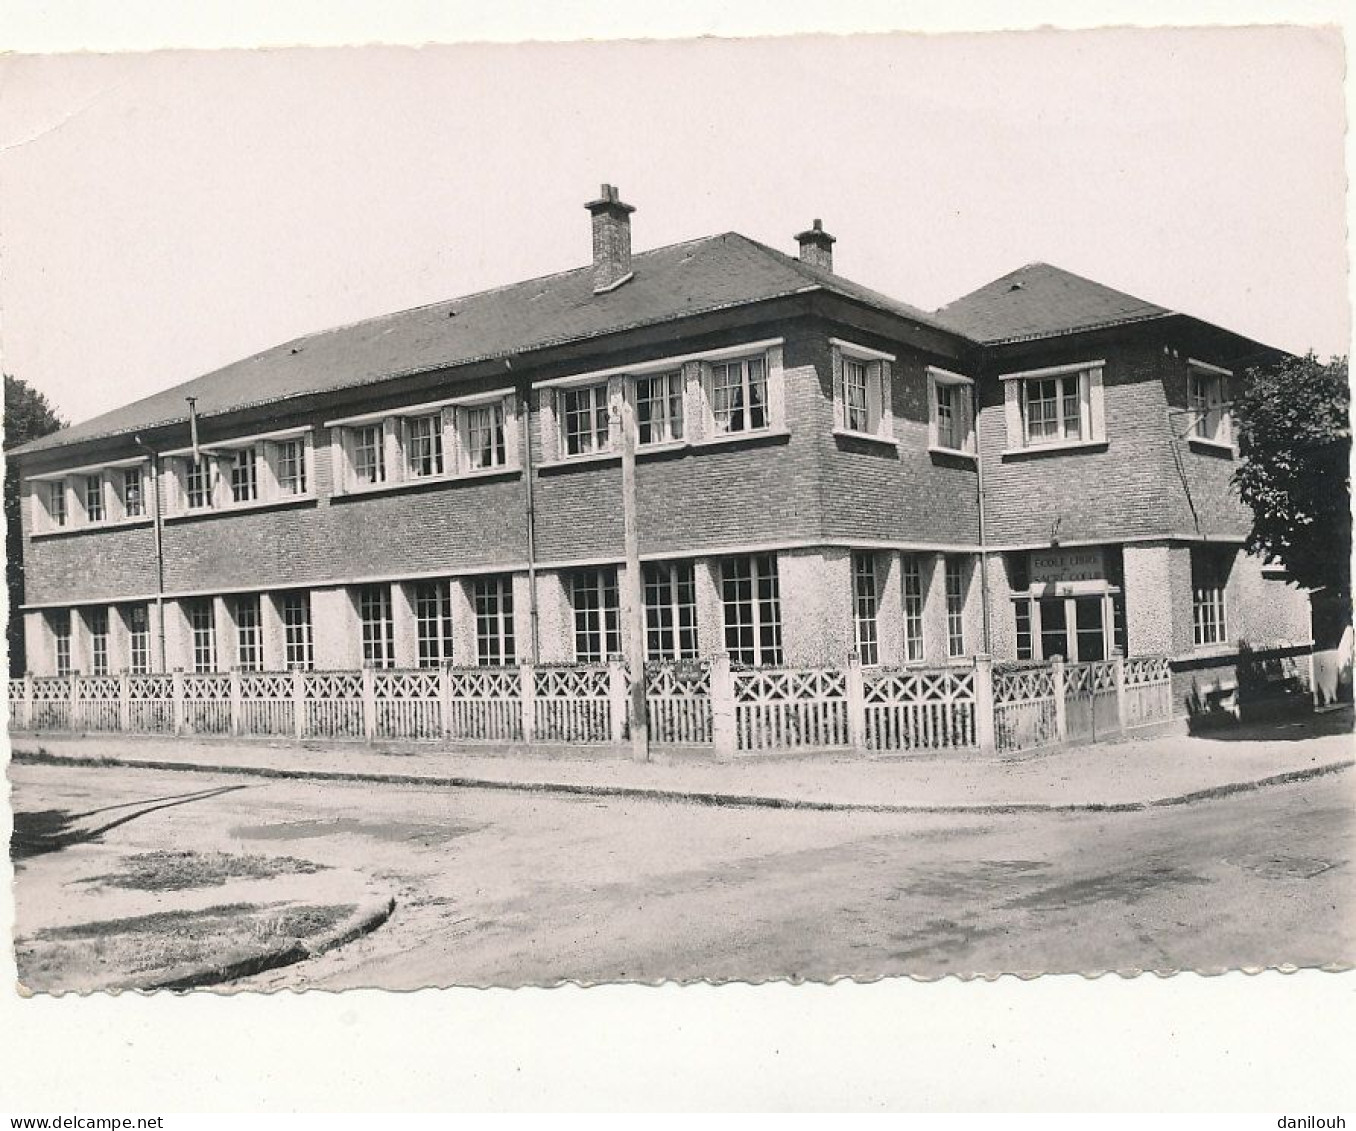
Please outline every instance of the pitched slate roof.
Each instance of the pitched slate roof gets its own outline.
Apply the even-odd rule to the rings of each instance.
[[[957,333],[986,344],[1054,336],[1167,316],[1174,312],[1045,263],[1032,263],[1001,277],[939,309],[935,314],[936,319]]]
[[[591,266],[379,317],[301,337],[14,449],[18,453],[39,451],[79,441],[125,434],[187,420],[186,397],[195,397],[200,416],[272,403],[293,397],[373,384],[396,377],[495,358],[819,288],[861,301],[935,329],[945,329],[933,316],[733,232],[633,255],[634,278],[612,292],[595,296]]]

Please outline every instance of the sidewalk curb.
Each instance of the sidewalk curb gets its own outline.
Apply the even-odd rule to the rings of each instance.
[[[965,804],[925,804],[846,802],[702,791],[669,790],[652,787],[498,780],[466,777],[294,769],[137,759],[60,755],[13,748],[12,759],[20,763],[116,767],[242,775],[270,778],[369,783],[533,793],[551,793],[587,797],[609,797],[658,802],[676,802],[716,807],[885,813],[1003,814],[1079,812],[1137,812],[1157,808],[1185,805],[1278,785],[1290,784],[1342,771],[1356,765],[1356,757],[1243,782],[1232,782],[1165,798],[1123,802],[1050,803],[1030,802]]]
[[[385,923],[396,908],[396,900],[391,897],[381,902],[362,907],[341,926],[313,940],[295,940],[284,946],[236,960],[208,966],[170,972],[169,976],[146,986],[129,986],[125,988],[147,993],[162,990],[179,992],[210,987],[294,964],[318,956],[372,932]]]

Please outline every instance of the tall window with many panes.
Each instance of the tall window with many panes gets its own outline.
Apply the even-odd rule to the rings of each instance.
[[[690,561],[666,563],[645,563],[642,567],[643,593],[646,627],[646,658],[653,660],[669,660],[695,658],[698,654],[694,567]]]
[[[128,629],[129,657],[129,670],[134,675],[147,674],[150,669],[150,632],[148,606],[138,604],[129,607],[125,616]]]
[[[434,413],[408,419],[405,423],[405,451],[409,478],[422,478],[443,475],[444,459],[441,414]]]
[[[924,657],[923,627],[924,595],[921,564],[917,555],[907,554],[902,557],[903,606],[905,657],[907,662],[921,662]]]
[[[617,572],[614,566],[576,571],[570,575],[570,594],[574,620],[575,658],[579,663],[600,663],[621,652],[620,619]]]
[[[360,587],[358,594],[358,608],[362,640],[364,665],[381,669],[393,668],[395,663],[393,621],[390,585],[374,584]]]
[[[311,670],[314,665],[314,652],[311,611],[309,594],[304,592],[290,592],[283,595],[281,602],[281,612],[283,621],[285,662],[288,669]]]
[[[851,430],[861,432],[870,432],[869,398],[868,393],[869,369],[867,362],[845,356],[842,360],[844,407],[844,425]]]
[[[213,485],[212,480],[212,465],[207,456],[190,457],[186,462],[185,489],[188,508],[197,509],[209,507],[212,502]]]
[[[965,611],[965,562],[961,557],[947,556],[944,561],[948,656],[959,657],[965,654],[964,615]]]
[[[516,663],[516,653],[513,623],[513,593],[511,575],[477,577],[472,583],[472,602],[476,620],[477,662],[480,666],[506,665]]]
[[[487,470],[507,466],[507,449],[505,429],[505,413],[503,401],[471,407],[462,410],[464,423],[463,427],[465,459],[468,470]]]
[[[216,630],[213,603],[209,598],[189,602],[187,610],[192,644],[193,670],[199,673],[216,671]]]
[[[1220,644],[1228,642],[1225,595],[1232,553],[1211,547],[1191,549],[1194,643],[1198,646]]]
[[[879,664],[879,643],[877,618],[879,605],[874,553],[859,551],[852,554],[853,615],[855,645],[860,662],[865,665]]]
[[[90,634],[91,660],[91,674],[101,676],[109,674],[109,620],[107,608],[97,607],[90,610],[88,620]]]
[[[638,444],[642,446],[666,443],[683,439],[683,405],[684,391],[681,371],[667,373],[636,378],[634,387]]]
[[[59,676],[71,675],[71,614],[69,610],[57,610],[49,614],[54,646],[55,674]]]
[[[57,480],[46,485],[47,493],[47,510],[50,523],[54,528],[64,527],[67,523],[67,507],[66,480]]]
[[[262,648],[260,598],[257,594],[232,598],[231,610],[236,632],[236,664],[243,671],[259,671],[262,667]]]
[[[1034,446],[1080,439],[1082,429],[1081,392],[1082,372],[1072,372],[1059,375],[1025,379],[1022,384],[1023,410],[1026,444]]]
[[[450,583],[446,581],[425,581],[416,584],[414,590],[414,606],[419,667],[430,668],[452,663],[453,658],[453,637]]]
[[[726,649],[733,662],[753,666],[776,666],[782,663],[781,619],[776,555],[765,554],[722,559],[721,565],[722,600]]]

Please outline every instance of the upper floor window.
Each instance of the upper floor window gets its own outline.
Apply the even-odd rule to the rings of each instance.
[[[462,408],[464,424],[463,429],[463,440],[467,470],[485,470],[507,466],[507,449],[504,404],[501,400],[491,404]]]
[[[410,417],[405,422],[405,451],[408,473],[411,478],[421,478],[444,474],[444,460],[441,413]]]
[[[835,429],[862,435],[889,438],[893,430],[890,397],[889,365],[894,359],[893,355],[834,338],[830,339],[834,377]]]
[[[973,382],[964,376],[934,367],[927,369],[929,398],[930,447],[946,451],[970,454],[975,451],[973,396]]]
[[[105,519],[104,497],[103,499],[104,485],[103,475],[95,475],[84,476],[84,504],[87,522],[101,522]]]
[[[45,484],[47,495],[47,510],[49,521],[52,527],[59,528],[66,526],[68,517],[67,506],[67,492],[66,481],[62,479]]]
[[[200,454],[187,460],[185,480],[185,489],[187,504],[190,509],[199,509],[211,506],[213,499],[213,466],[211,460],[206,456]]]
[[[574,388],[565,388],[560,391],[560,421],[563,454],[571,456],[606,451],[610,445],[608,394],[607,382]]]
[[[1003,375],[1009,449],[1051,447],[1104,441],[1105,437],[1102,362],[1098,361]]]
[[[682,440],[684,433],[684,388],[681,370],[656,375],[636,377],[634,386],[638,444],[642,446]]]
[[[276,471],[279,493],[285,496],[304,495],[307,490],[306,457],[306,442],[302,438],[282,441],[277,448]]]
[[[144,482],[142,469],[139,467],[125,468],[122,477],[123,488],[122,492],[123,506],[126,517],[142,517],[145,513]]]
[[[647,659],[664,660],[695,658],[698,654],[694,564],[686,562],[646,563],[642,566],[643,598],[646,626],[645,650]]]
[[[237,503],[247,503],[257,501],[259,495],[258,488],[257,451],[254,446],[236,449],[231,458],[230,481],[233,501]]]
[[[1191,413],[1190,438],[1223,445],[1232,445],[1232,420],[1229,412],[1228,381],[1230,375],[1227,371],[1195,361],[1188,361],[1188,407]]]
[[[733,434],[765,429],[769,426],[767,365],[766,356],[760,356],[712,364],[710,386],[710,402],[713,428],[716,434]]]
[[[361,484],[378,484],[386,482],[386,471],[384,429],[380,423],[357,426],[352,432],[352,466],[356,481]]]

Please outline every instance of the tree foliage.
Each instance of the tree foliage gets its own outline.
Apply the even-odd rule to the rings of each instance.
[[[10,615],[7,631],[11,672],[23,672],[24,666],[22,621],[14,612],[23,601],[23,576],[19,481],[15,464],[8,458],[5,462],[4,493],[6,564],[6,578]],[[45,396],[23,380],[4,374],[4,447],[6,451],[18,445],[58,430],[65,424]]]
[[[1351,582],[1350,395],[1346,357],[1320,362],[1312,352],[1301,358],[1290,358],[1271,368],[1249,371],[1235,408],[1242,460],[1232,480],[1254,515],[1247,548],[1282,566],[1299,585],[1315,589],[1327,587],[1348,595]]]

